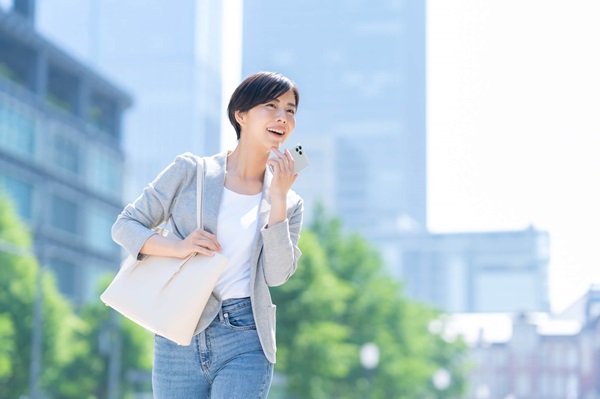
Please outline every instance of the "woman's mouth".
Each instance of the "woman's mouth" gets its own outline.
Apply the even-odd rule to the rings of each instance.
[[[284,131],[282,130],[271,128],[267,128],[268,131],[274,134],[276,134],[280,136],[282,136],[284,135]]]

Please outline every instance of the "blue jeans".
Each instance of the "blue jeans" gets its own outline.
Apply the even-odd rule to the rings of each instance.
[[[154,399],[258,399],[267,398],[273,376],[273,365],[265,357],[258,337],[253,316],[250,298],[224,300],[220,313],[206,330],[194,336],[189,346],[180,346],[165,338],[157,335],[154,344],[154,360],[152,376]]]

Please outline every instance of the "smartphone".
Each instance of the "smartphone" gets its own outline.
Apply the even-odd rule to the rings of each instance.
[[[309,166],[309,161],[305,151],[301,145],[297,143],[293,148],[289,150],[294,160],[294,173],[297,174],[308,166]]]

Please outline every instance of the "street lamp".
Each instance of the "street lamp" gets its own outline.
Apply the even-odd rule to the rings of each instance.
[[[374,371],[377,367],[379,363],[379,355],[380,355],[378,346],[374,343],[366,343],[361,346],[360,351],[360,360],[362,367],[366,370],[367,378],[371,392],[370,396],[374,395],[373,394],[373,382],[372,382]]]
[[[360,360],[361,364],[365,369],[369,370],[373,370],[378,366],[379,360],[379,350],[378,346],[374,343],[366,343],[361,346],[360,351]]]
[[[490,395],[490,389],[487,384],[482,384],[480,385],[479,385],[475,393],[475,398],[478,399],[489,399]]]
[[[449,371],[444,368],[440,368],[433,374],[432,378],[432,382],[434,386],[438,391],[442,391],[446,389],[450,386],[451,380],[451,375]]]
[[[121,349],[120,317],[117,312],[111,310],[109,320],[101,326],[99,333],[99,350],[101,354],[108,356],[108,391],[107,395],[108,399],[115,399],[119,398],[120,384]]]

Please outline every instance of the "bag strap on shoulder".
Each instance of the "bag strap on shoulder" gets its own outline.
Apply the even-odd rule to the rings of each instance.
[[[196,191],[197,205],[196,209],[197,217],[197,227],[203,229],[202,210],[203,183],[204,179],[204,163],[205,161],[203,157],[197,157],[197,187]]]

